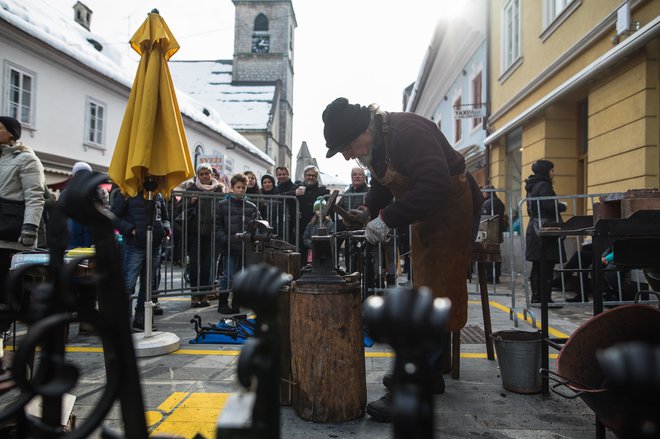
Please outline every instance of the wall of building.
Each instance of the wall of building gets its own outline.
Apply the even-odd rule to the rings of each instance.
[[[641,50],[597,75],[593,75],[587,84],[562,97],[559,102],[542,110],[536,117],[522,125],[522,179],[530,175],[533,162],[542,158],[555,162],[555,191],[559,194],[622,192],[632,188],[658,187],[660,178],[658,104],[660,42],[656,39]],[[522,49],[522,63],[505,78],[499,77],[500,13],[504,1],[495,1],[491,23],[492,101],[492,117],[489,122],[492,133],[534,105],[582,69],[614,47],[611,38],[614,34],[615,14],[620,2],[607,1],[575,0],[577,7],[551,35],[542,35],[540,3],[521,2],[523,44]],[[494,184],[499,187],[509,184],[506,158],[507,134],[490,145],[491,175]],[[660,2],[633,1],[632,20],[643,26],[660,15]],[[587,151],[585,176],[578,162],[582,131],[586,130]],[[587,106],[586,118],[580,116],[579,109],[585,101]],[[578,206],[579,213],[590,213],[590,207],[587,202],[584,207]],[[524,183],[520,195],[524,197]]]
[[[82,75],[79,70],[60,64],[55,54],[48,58],[35,55],[33,51],[21,46],[9,43],[3,37],[0,41],[0,59],[3,71],[2,110],[4,114],[7,103],[6,99],[6,70],[8,62],[34,74],[34,126],[25,128],[21,140],[38,152],[43,152],[90,163],[102,167],[109,167],[116,140],[116,136],[122,123],[124,109],[130,90],[116,91],[117,87],[111,88],[107,85],[102,85],[106,80],[93,81],[86,75]],[[88,96],[106,105],[106,111],[104,137],[104,150],[85,147],[86,104]]]
[[[658,107],[659,103],[658,88],[659,67],[658,69],[659,42],[656,40],[644,50],[606,77],[595,83],[589,95],[589,147],[588,180],[590,193],[600,193],[625,190],[633,188],[659,187],[658,137]]]

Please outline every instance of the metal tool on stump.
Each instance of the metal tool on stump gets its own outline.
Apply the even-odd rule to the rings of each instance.
[[[433,397],[430,384],[432,379],[428,358],[431,351],[441,340],[445,325],[449,318],[451,306],[450,301],[444,298],[433,298],[431,290],[423,287],[418,290],[398,288],[387,290],[386,296],[372,296],[367,299],[364,308],[367,325],[373,338],[377,341],[389,343],[396,352],[392,397],[393,426],[395,438],[416,439],[433,439]]]

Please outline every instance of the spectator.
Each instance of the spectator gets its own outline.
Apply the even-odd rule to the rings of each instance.
[[[261,217],[268,222],[276,234],[280,234],[278,227],[279,225],[278,216],[282,214],[283,204],[279,200],[271,198],[264,198],[259,204],[259,209]],[[273,196],[278,194],[274,177],[269,174],[264,174],[261,179],[261,194]]]
[[[87,226],[79,223],[72,219],[67,220],[69,231],[69,249],[80,247],[91,247],[94,243],[94,241],[91,229]],[[91,166],[85,162],[76,162],[72,168],[72,177],[69,183],[74,180],[76,175],[81,172],[92,172]],[[109,209],[109,194],[103,187],[99,186],[97,189],[96,197],[105,209]]]
[[[329,190],[324,186],[320,186],[318,182],[318,177],[319,171],[315,166],[311,165],[305,168],[303,173],[304,179],[304,183],[295,190],[295,194],[299,201],[300,211],[300,224],[305,226],[311,221],[313,214],[313,208],[317,198],[329,194]],[[307,248],[304,244],[303,235],[305,230],[301,230],[300,237],[300,242],[303,242],[304,250],[301,254],[305,254]]]
[[[341,198],[338,202],[339,206],[348,211],[365,205],[365,196],[369,189],[364,169],[360,167],[354,167],[351,171],[351,183],[344,192]],[[349,239],[338,238],[337,243],[337,249],[344,245],[344,251],[345,265],[348,272],[354,272],[357,268],[355,262],[351,256],[350,251]],[[342,221],[338,221],[336,227],[338,231],[344,231],[348,229]]]
[[[235,234],[245,231],[247,224],[258,214],[256,205],[244,198],[247,187],[247,178],[243,173],[232,175],[231,182],[232,193],[222,201],[217,204],[216,212],[217,224],[217,233],[219,237],[221,252],[225,262],[220,284],[221,293],[217,312],[224,314],[231,314],[239,311],[236,307],[230,308],[228,302],[228,296],[225,292],[231,288],[231,278],[241,267],[243,247],[243,242],[234,236]]]
[[[22,127],[19,121],[11,117],[2,116],[0,120],[0,203],[2,207],[0,215],[0,303],[6,303],[5,286],[13,254],[33,249],[37,241],[38,227],[42,216],[44,205],[45,178],[42,164],[32,149],[17,140],[21,138]],[[0,326],[0,335],[6,329],[4,321]],[[7,215],[11,211],[13,215]]]
[[[152,261],[152,289],[156,285],[156,267],[160,265],[161,251],[161,246],[164,236],[171,234],[171,230],[166,205],[162,196],[158,193],[155,198],[154,218],[147,218],[146,208],[147,202],[142,193],[134,197],[127,198],[121,193],[116,193],[111,211],[116,216],[115,227],[122,234],[124,249],[124,286],[129,297],[133,295],[138,277],[140,278],[138,297],[132,327],[136,330],[144,330],[145,321],[144,306],[146,295],[146,265],[147,261],[146,234],[148,222],[153,222]],[[157,304],[154,308],[154,315],[162,314],[162,310],[157,312]]]
[[[544,285],[541,281],[541,248],[538,230],[549,223],[561,222],[560,213],[566,210],[566,204],[557,203],[553,200],[527,201],[527,210],[530,220],[526,231],[525,246],[525,252],[526,260],[532,262],[532,266],[529,279],[532,292],[531,303],[539,303],[542,297],[546,297],[549,303],[553,303],[551,297],[553,267],[560,259],[560,251],[565,261],[565,253],[562,245],[560,246],[558,240],[552,240],[552,245],[545,246],[543,250],[545,257],[546,265],[544,269],[547,274]],[[526,198],[541,197],[555,197],[556,193],[553,188],[554,164],[547,160],[539,160],[532,165],[533,174],[525,180]]]
[[[44,206],[40,223],[38,233],[37,248],[47,248],[47,227],[50,217],[53,208],[57,200],[51,192],[48,187],[45,187],[44,194]]]
[[[365,196],[369,189],[368,183],[366,177],[365,170],[360,167],[354,167],[351,171],[351,180],[352,182],[344,192],[342,197],[338,203],[340,207],[347,211],[365,205]],[[355,194],[361,194],[359,195],[353,195]]]
[[[192,196],[187,211],[188,237],[188,252],[190,260],[189,273],[192,293],[212,290],[215,282],[214,271],[220,252],[220,248],[217,235],[213,236],[214,230],[217,223],[215,216],[215,206],[220,198],[214,197],[198,197]],[[223,186],[212,175],[212,169],[209,164],[203,163],[197,167],[196,178],[194,183],[187,191],[223,194]],[[191,295],[191,308],[206,307],[210,305],[206,295]]]
[[[250,195],[255,194],[257,195],[261,193],[260,190],[259,186],[257,182],[257,178],[255,174],[251,171],[250,172],[249,170],[244,172],[248,180],[246,192],[246,195]]]
[[[296,238],[297,234],[295,233],[296,227],[296,203],[292,198],[284,202],[283,206],[284,208],[281,214],[279,224],[282,231],[281,239],[285,240],[293,245],[296,245]],[[295,192],[298,186],[291,181],[288,168],[281,166],[276,168],[277,188],[279,195],[288,196],[295,196]]]
[[[319,225],[319,212],[326,203],[322,197],[318,197],[313,206],[313,211],[314,213],[311,220],[306,226],[303,236],[303,240],[304,244],[308,250],[307,253],[307,262],[312,263],[312,236],[316,236],[321,225]],[[321,224],[327,231],[328,235],[335,233],[335,224],[326,214]]]
[[[498,197],[494,187],[490,184],[483,187],[482,195],[484,199],[484,203],[481,208],[481,216],[485,215],[490,216],[499,215],[499,234],[498,239],[499,243],[503,243],[503,233],[508,226],[505,215],[505,207],[503,202]],[[494,267],[495,275],[493,279],[493,263],[483,263],[487,274],[487,281],[498,283],[500,282],[501,268],[501,262],[496,262]]]

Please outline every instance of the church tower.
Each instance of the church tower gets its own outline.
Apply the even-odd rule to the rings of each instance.
[[[235,7],[235,27],[232,84],[279,83],[279,102],[273,102],[273,107],[278,109],[271,124],[274,128],[279,126],[277,142],[279,146],[277,157],[277,164],[290,167],[292,155],[293,79],[294,32],[297,24],[291,0],[233,0]]]

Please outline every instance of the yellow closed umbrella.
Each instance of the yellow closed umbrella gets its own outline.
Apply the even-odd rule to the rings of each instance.
[[[154,192],[159,192],[168,199],[173,188],[183,181],[195,175],[190,156],[182,119],[167,62],[178,50],[179,46],[162,17],[155,8],[130,40],[130,44],[141,57],[132,88],[108,173],[112,181],[117,184],[123,193],[133,197],[143,190],[144,182],[148,179],[154,182],[156,187]]]
[[[159,12],[155,8],[131,39],[130,44],[141,56],[108,173],[112,181],[117,184],[123,193],[130,197],[138,196],[144,189],[145,206],[147,218],[145,271],[147,279],[152,279],[152,255],[154,207],[154,194],[159,192],[168,200],[173,187],[194,175],[183,124],[169,70],[166,61],[179,50],[179,46]],[[136,356],[160,355],[179,349],[179,338],[174,334],[163,332],[152,333],[152,282],[146,282],[144,309],[144,333],[138,337],[134,336]]]

